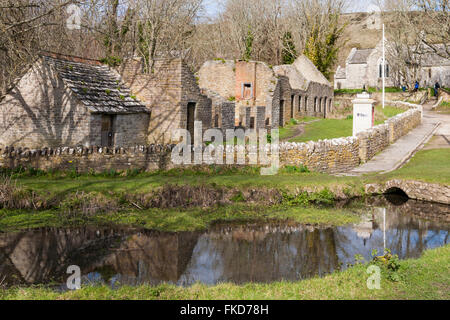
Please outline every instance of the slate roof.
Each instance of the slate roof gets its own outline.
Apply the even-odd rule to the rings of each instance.
[[[351,58],[349,62],[349,64],[366,64],[368,59],[368,58],[373,51],[375,49],[357,49],[354,54]]]
[[[119,75],[106,66],[89,64],[64,60],[48,56],[44,56],[44,61],[55,68],[58,74],[81,102],[93,113],[110,114],[126,114],[147,113],[151,112],[143,104],[131,97],[131,92],[121,80]]]

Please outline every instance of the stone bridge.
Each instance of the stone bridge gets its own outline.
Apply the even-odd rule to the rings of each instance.
[[[433,202],[446,204],[450,204],[450,187],[446,185],[436,184],[418,181],[394,179],[381,184],[370,184],[365,186],[366,193],[371,194],[381,194],[395,192],[402,190],[409,198],[413,199]]]

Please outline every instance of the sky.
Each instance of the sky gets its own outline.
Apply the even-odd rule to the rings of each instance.
[[[373,0],[347,0],[349,1],[349,5],[348,12],[361,12],[374,11],[375,8],[376,10],[376,5],[374,8]],[[204,4],[206,9],[206,15],[210,17],[213,17],[217,15],[220,10],[220,6],[217,0],[204,0]]]

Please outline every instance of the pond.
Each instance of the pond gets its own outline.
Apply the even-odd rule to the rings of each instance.
[[[318,227],[288,223],[254,223],[242,225],[216,225],[204,232],[189,232],[169,233],[128,229],[89,228],[65,229],[42,229],[13,233],[0,233],[0,282],[9,285],[51,284],[62,289],[68,277],[67,268],[72,264],[81,268],[83,283],[107,284],[112,286],[169,283],[186,286],[199,282],[210,285],[225,282],[240,284],[251,282],[266,283],[283,280],[294,281],[327,274],[339,269],[344,269],[355,262],[355,255],[360,254],[368,261],[374,248],[381,254],[385,246],[402,259],[419,257],[424,250],[449,244],[450,208],[446,206],[414,201],[393,205],[382,199],[376,198],[368,201],[363,205],[345,205],[345,207],[362,215],[361,223],[338,227]]]

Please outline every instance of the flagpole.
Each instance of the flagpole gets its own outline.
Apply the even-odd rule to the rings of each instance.
[[[384,110],[385,106],[385,74],[386,70],[385,57],[385,26],[383,23],[383,33],[382,38],[383,44],[382,49],[383,47],[383,55],[382,72],[382,107]]]

